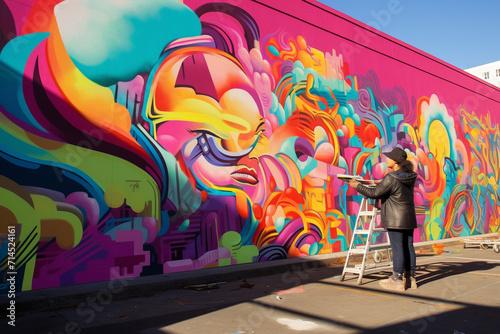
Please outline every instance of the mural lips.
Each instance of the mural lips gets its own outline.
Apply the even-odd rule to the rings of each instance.
[[[231,173],[231,175],[237,182],[246,184],[255,185],[259,182],[257,176],[256,172],[253,170],[244,167],[236,170],[235,172]]]

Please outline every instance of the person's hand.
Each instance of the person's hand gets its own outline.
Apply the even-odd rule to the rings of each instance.
[[[352,179],[348,182],[349,186],[350,186],[354,188],[354,189],[358,189],[357,188],[360,183],[354,179]]]

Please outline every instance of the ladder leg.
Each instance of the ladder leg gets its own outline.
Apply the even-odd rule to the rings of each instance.
[[[345,263],[343,268],[343,272],[342,272],[340,280],[343,281],[344,281],[346,273],[346,269],[347,269],[350,257],[350,252],[349,252],[352,247],[354,240],[355,234],[353,234],[349,248],[346,258]]]
[[[344,281],[346,273],[347,266],[349,261],[349,251],[348,251],[345,262],[344,266],[343,271],[340,278],[341,281]]]
[[[361,266],[360,272],[357,283],[357,284],[361,286],[364,273],[366,267],[366,263],[367,255],[370,250],[371,243],[371,239],[373,234],[373,230],[376,223],[377,211],[377,210],[374,205],[372,210],[372,214],[370,217],[369,227],[369,231],[366,237],[365,248],[363,255],[363,258]],[[368,208],[368,202],[366,202],[366,208]]]
[[[359,223],[360,219],[360,215],[358,213],[358,215],[355,222],[354,228],[352,232],[352,235],[349,247],[344,266],[343,271],[340,278],[341,281],[344,281],[350,258],[350,251],[353,249],[356,236],[356,231],[358,228]],[[366,205],[366,198],[363,198],[360,204],[360,211],[363,210],[363,206]]]
[[[369,246],[368,241],[367,243],[363,257],[361,266],[359,276],[357,282],[358,285],[361,285],[366,265],[367,251],[368,253]]]

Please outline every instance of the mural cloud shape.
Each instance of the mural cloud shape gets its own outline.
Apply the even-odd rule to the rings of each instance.
[[[141,1],[139,7],[137,1],[127,0],[69,0],[58,4],[54,10],[58,27],[63,41],[67,51],[74,63],[84,75],[103,86],[109,86],[119,81],[128,81],[134,78],[137,74],[148,72],[157,60],[165,46],[175,39],[199,35],[201,31],[201,25],[197,16],[192,10],[180,2],[173,0],[153,0]]]

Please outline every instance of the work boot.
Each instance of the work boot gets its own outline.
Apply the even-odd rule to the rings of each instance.
[[[403,275],[400,273],[395,273],[387,279],[381,280],[379,283],[381,287],[387,290],[400,291],[405,291],[405,284],[403,281]]]
[[[406,290],[407,289],[417,289],[417,283],[415,277],[411,277],[411,276],[409,277],[405,277],[404,282]]]
[[[415,270],[411,270],[408,274],[408,272],[405,272],[404,279],[403,278],[405,289],[417,289],[417,283],[415,277]]]

